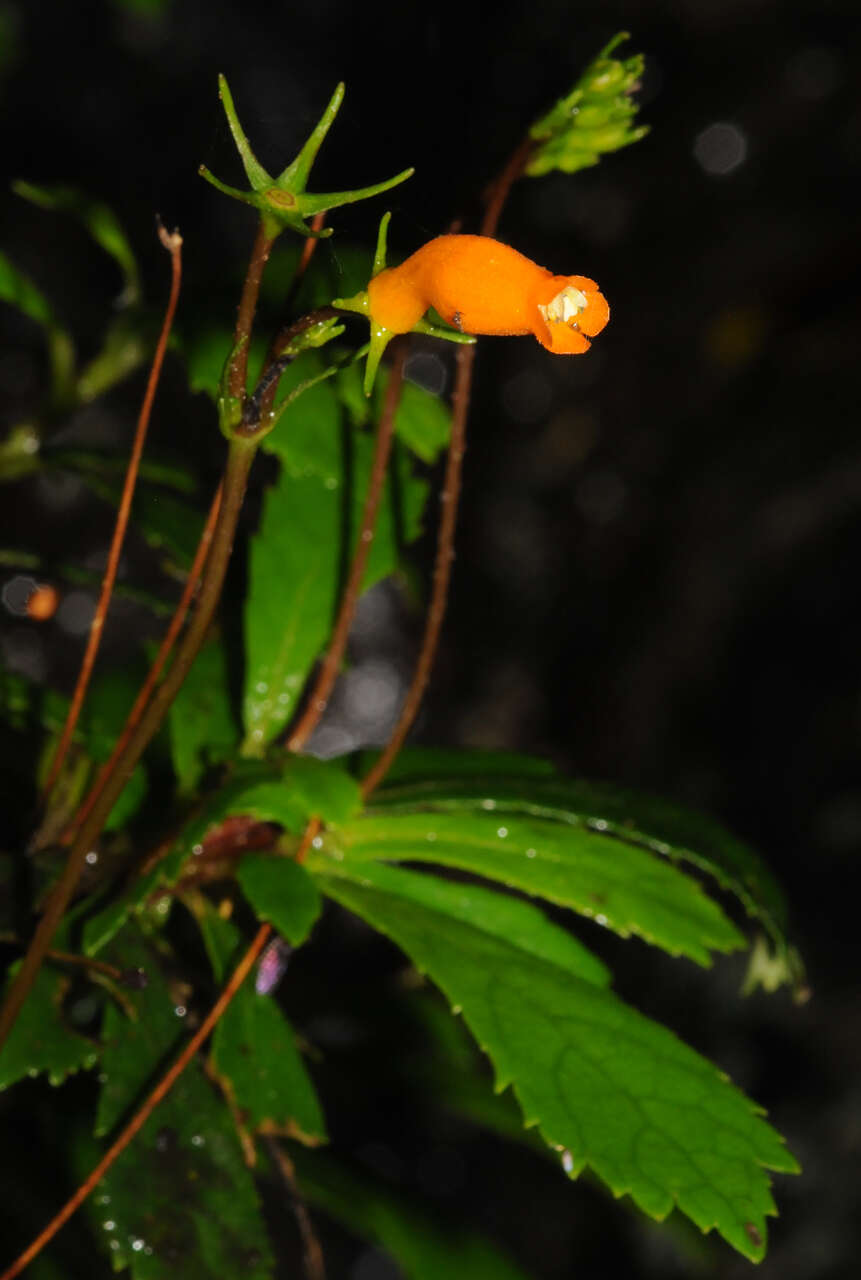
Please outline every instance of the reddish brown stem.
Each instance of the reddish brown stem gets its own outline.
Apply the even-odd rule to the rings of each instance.
[[[227,380],[228,394],[241,403],[245,400],[250,342],[250,338],[257,306],[262,278],[275,239],[268,237],[261,218],[255,238],[239,304],[234,335],[234,345]]]
[[[454,392],[450,443],[442,492],[440,496],[441,512],[431,596],[421,645],[412,681],[393,732],[382,753],[362,783],[363,798],[367,798],[382,780],[401,748],[418,712],[431,672],[445,612],[451,571],[463,456],[465,449],[465,429],[475,351],[475,347],[463,345],[457,350],[457,371]]]
[[[144,1125],[155,1108],[171,1089],[176,1080],[200,1048],[241,986],[264,947],[271,931],[271,926],[265,923],[259,929],[252,943],[209,1013],[176,1060],[90,1174],[60,1211],[6,1271],[0,1275],[0,1280],[13,1280],[41,1251],[91,1193],[105,1174]]]
[[[172,276],[170,293],[162,327],[154,355],[138,420],[98,603],[92,621],[85,653],[68,713],[43,791],[43,800],[47,801],[66,757],[83,704],[99,648],[105,620],[118,568],[123,543],[130,515],[134,491],[154,400],[178,300],[181,282],[181,253],[182,239],[178,232],[169,233],[159,224],[158,232],[162,243],[171,255]]]
[[[296,288],[307,270],[319,242],[319,235],[306,238],[293,281],[291,286],[291,290]],[[325,210],[314,215],[311,222],[311,228],[316,232],[320,232],[325,225],[326,213]]]
[[[451,440],[441,500],[441,512],[431,598],[421,645],[413,677],[397,723],[385,748],[363,782],[362,793],[366,799],[384,778],[401,748],[414,722],[430,677],[446,608],[461,483],[461,471],[465,445],[465,430],[470,400],[475,356],[475,346],[460,346],[457,355],[457,372],[452,404]],[[493,236],[511,187],[523,171],[532,149],[532,141],[527,138],[514,152],[490,190],[480,230],[482,235]]]
[[[196,610],[168,673],[155,692],[86,821],[82,823],[71,846],[63,871],[53,887],[20,968],[6,990],[0,1013],[0,1049],[11,1030],[86,865],[86,855],[99,836],[113,806],[139,759],[161,725],[205,638],[221,593],[249,471],[256,449],[256,443],[233,439],[229,449],[224,484],[224,495]]]
[[[139,692],[111,755],[102,767],[89,793],[64,838],[68,838],[88,817],[113,772],[119,758],[141,718],[181,630],[193,597],[198,585],[209,550],[221,503],[222,489],[220,484],[214,497],[181,598],[146,679]]]
[[[407,348],[405,342],[396,339],[396,347],[376,436],[375,449],[359,534],[329,647],[322,662],[304,712],[288,736],[286,749],[295,753],[302,749],[325,711],[343,659],[373,540],[378,510],[384,486],[394,429],[394,421],[400,399]]]

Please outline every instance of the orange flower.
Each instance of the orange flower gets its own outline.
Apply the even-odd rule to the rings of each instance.
[[[513,335],[532,333],[545,348],[559,355],[587,352],[591,338],[604,328],[609,318],[609,307],[594,281],[583,276],[556,276],[510,247],[491,238],[471,235],[444,235],[431,240],[398,267],[384,269],[368,283],[368,305],[372,326],[381,326],[393,334],[409,332],[431,306],[452,326],[468,334]]]

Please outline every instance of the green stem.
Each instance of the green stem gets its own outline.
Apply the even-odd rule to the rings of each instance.
[[[203,577],[196,610],[171,668],[116,763],[114,772],[77,835],[60,878],[52,891],[19,971],[10,986],[0,1013],[0,1048],[5,1041],[37,974],[86,864],[86,856],[101,833],[105,822],[136,764],[160,727],[204,640],[221,594],[249,472],[257,447],[257,440],[245,438],[231,440],[224,478],[224,496]]]

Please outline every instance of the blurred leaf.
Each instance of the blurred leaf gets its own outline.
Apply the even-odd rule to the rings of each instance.
[[[108,205],[74,188],[66,186],[41,186],[20,180],[12,183],[12,189],[17,195],[43,208],[68,213],[80,221],[97,244],[118,263],[124,279],[123,301],[129,305],[138,301],[140,294],[139,272],[133,251],[117,217]]]
[[[447,404],[438,396],[407,380],[403,383],[399,405],[395,420],[395,431],[398,438],[424,462],[433,463],[448,442],[450,434],[451,411]],[[346,409],[354,426],[365,426],[369,421],[378,422],[381,413],[389,376],[388,368],[382,367],[379,371],[370,400],[364,395],[361,368],[356,363],[344,367],[332,380],[332,387]]]
[[[44,296],[25,274],[16,268],[4,254],[0,251],[0,301],[7,302],[41,326],[47,343],[51,369],[52,398],[56,404],[66,403],[71,393],[74,379],[75,351],[72,339],[56,320],[52,307]]]
[[[797,1172],[797,1164],[754,1105],[713,1066],[660,1025],[640,1015],[607,990],[523,949],[517,942],[486,931],[479,920],[460,919],[414,894],[415,876],[376,866],[364,868],[363,883],[334,875],[319,878],[324,891],[396,942],[419,968],[438,984],[493,1061],[499,1090],[513,1083],[527,1126],[538,1125],[546,1142],[560,1152],[563,1166],[574,1177],[588,1164],[617,1196],[628,1193],[647,1215],[663,1220],[676,1203],[704,1232],[715,1227],[734,1248],[753,1261],[765,1255],[766,1216],[775,1213],[766,1170]]]
[[[253,1180],[245,1166],[227,1108],[215,1095],[198,1062],[193,1060],[123,1155],[108,1172],[90,1203],[90,1215],[116,1269],[129,1266],[136,1280],[161,1280],[167,1274],[181,1275],[184,1280],[222,1280],[225,1275],[241,1275],[246,1280],[270,1280],[273,1262]],[[141,1102],[186,1037],[156,951],[130,928],[111,947],[110,959],[122,969],[143,968],[149,985],[130,995],[138,1016],[130,1021],[109,1004],[105,1018],[101,1092],[96,1119],[96,1134],[107,1134]]]
[[[271,857],[252,853],[244,856],[240,865],[237,877],[243,893],[253,908],[259,920],[271,922],[275,928],[294,948],[306,941],[321,911],[321,900],[315,883],[304,867],[289,859]]]
[[[56,323],[53,311],[47,299],[25,274],[15,267],[5,255],[0,251],[0,300],[8,303],[45,328],[53,328]]]
[[[220,328],[206,327],[184,335],[181,345],[185,357],[189,387],[192,392],[203,392],[214,400],[218,397],[220,383],[224,367],[232,346],[232,332],[226,327]],[[251,341],[249,357],[249,370],[253,373],[261,366],[266,353],[266,343],[260,336],[254,336]]]
[[[124,312],[111,323],[104,336],[101,349],[78,374],[76,397],[79,403],[86,404],[103,394],[111,387],[128,376],[151,356],[153,336],[151,322],[137,309],[132,313]]]
[[[196,551],[204,523],[204,517],[196,508],[161,488],[145,483],[139,483],[136,489],[132,509],[132,523],[150,546],[168,553],[180,570],[187,571],[190,567]],[[119,505],[122,485],[119,479],[115,480],[93,471],[79,473],[92,490],[115,508]]]
[[[276,484],[267,491],[259,533],[251,546],[249,590],[244,611],[247,658],[244,707],[246,738],[243,750],[248,754],[259,753],[289,722],[312,666],[326,644],[335,615],[345,555],[351,558],[360,523],[373,452],[373,441],[363,434],[347,433],[341,442],[335,421],[319,422],[318,459],[338,460],[338,475],[322,477],[323,461],[314,474],[309,463],[302,474],[293,473],[286,464]],[[398,498],[390,480],[383,496],[364,581],[365,589],[397,569],[399,538],[408,543],[419,535],[428,486],[414,476],[404,461],[396,469]],[[289,416],[279,428],[289,449],[293,420]],[[300,409],[304,396],[295,405]]]
[[[786,937],[786,903],[774,877],[759,855],[709,817],[667,800],[609,785],[554,777],[522,779],[519,769],[490,771],[490,756],[478,761],[473,778],[465,772],[470,757],[464,754],[461,768],[446,778],[438,774],[422,782],[416,769],[404,783],[392,778],[375,794],[372,807],[390,812],[424,813],[486,812],[502,820],[513,814],[616,838],[627,845],[644,847],[674,862],[686,862],[711,875],[721,888],[735,895],[750,916],[761,924],[795,985],[802,983],[804,971],[800,957]],[[409,752],[402,767],[411,769]]]
[[[61,1011],[61,1002],[69,983],[69,978],[44,965],[37,974],[35,981],[0,1055],[0,1091],[24,1076],[46,1073],[51,1084],[58,1085],[72,1072],[92,1067],[98,1060],[99,1050],[93,1041],[77,1034],[65,1025]],[[19,966],[15,965],[9,976],[10,981]]]
[[[55,448],[46,448],[43,455],[45,466],[54,466],[77,473],[86,480],[93,476],[109,482],[122,482],[128,467],[128,453],[107,453],[90,450]],[[139,475],[142,480],[172,489],[182,494],[195,494],[198,489],[198,480],[194,473],[185,465],[176,461],[169,462],[142,458],[139,465]]]
[[[409,381],[404,381],[402,388],[400,402],[395,418],[395,431],[400,440],[425,463],[433,463],[448,444],[451,424],[451,411],[441,398]],[[384,393],[388,380],[388,371],[384,370],[375,383],[375,396],[377,407],[377,419],[381,413]]]
[[[358,1237],[381,1246],[398,1264],[407,1280],[448,1280],[458,1272],[471,1280],[526,1280],[525,1273],[489,1242],[477,1234],[460,1226],[448,1225],[418,1208],[405,1197],[371,1176],[364,1168],[353,1172],[326,1153],[291,1148],[291,1157],[296,1169],[301,1190],[310,1202],[347,1227]]]
[[[258,994],[252,980],[246,980],[217,1025],[213,1036],[212,1064],[219,1078],[227,1087],[247,1127],[252,1130],[291,1136],[311,1145],[326,1140],[325,1124],[318,1098],[296,1045],[294,1034],[277,1003],[271,996]],[[226,980],[234,954],[238,957],[242,942],[241,935],[234,925],[209,910],[201,923],[217,982],[221,984]]]
[[[87,769],[81,757],[82,750],[92,763],[101,764],[108,759],[131,707],[142,677],[139,664],[132,663],[126,666],[98,672],[92,680],[73,738],[77,751],[70,755],[66,777],[77,774],[80,786],[87,784]],[[17,673],[0,671],[0,717],[19,733],[30,733],[39,728],[49,738],[56,739],[63,730],[70,700],[57,691],[31,681]],[[110,813],[105,826],[105,830],[114,830],[123,825],[140,807],[148,788],[148,774],[143,764],[138,764]],[[47,740],[42,753],[43,766],[53,755],[53,746]]]
[[[347,825],[325,832],[323,849],[349,868],[375,861],[420,861],[458,867],[580,912],[626,937],[633,933],[675,955],[684,955],[703,965],[710,965],[710,949],[728,951],[745,946],[744,938],[694,880],[643,849],[583,828],[542,819],[479,809],[474,812],[368,812]]]
[[[617,150],[642,138],[649,130],[643,126],[632,126],[639,107],[633,96],[643,71],[644,58],[638,54],[624,60],[613,59],[609,54],[629,36],[623,32],[613,38],[584,72],[569,95],[559,101],[553,109],[532,126],[529,136],[537,142],[526,167],[526,174],[536,177],[556,169],[569,173],[597,164],[602,154]]]
[[[229,758],[238,743],[239,731],[231,703],[226,650],[221,635],[213,634],[207,641],[198,654],[185,681],[170,708],[168,724],[173,764],[181,791],[193,792],[198,782],[208,768]]]
[[[326,305],[334,298],[348,296],[366,287],[372,267],[372,254],[367,245],[342,241],[339,236],[336,241],[324,240],[318,244],[310,265],[298,286],[294,306],[298,314]],[[267,270],[265,281],[268,285],[270,298],[278,305],[283,305],[286,282],[292,282],[294,257],[289,252],[290,246],[284,245],[283,267],[275,261],[280,255],[279,251],[273,254],[274,271]]]

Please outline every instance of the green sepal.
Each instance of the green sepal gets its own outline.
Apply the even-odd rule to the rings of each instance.
[[[219,75],[219,93],[251,190],[243,191],[225,184],[201,164],[200,175],[223,193],[258,208],[267,238],[273,241],[286,227],[305,237],[323,238],[332,234],[331,227],[316,231],[306,225],[306,219],[319,213],[380,194],[412,176],[414,169],[409,168],[387,180],[367,187],[332,193],[309,194],[305,189],[314,160],[343,100],[344,84],[338,85],[322,117],[295,159],[276,177],[272,177],[258,161],[240,124],[226,78]]]
[[[337,308],[366,316],[370,324],[370,339],[363,385],[363,390],[366,397],[371,395],[378,368],[387,345],[397,335],[382,325],[375,324],[370,313],[368,291],[361,291],[347,299],[335,298],[331,304]],[[417,332],[455,342],[471,344],[476,341],[473,336],[435,325],[421,319],[413,326],[411,332]],[[387,211],[382,217],[379,228],[373,264],[372,279],[386,268],[387,234],[391,213]]]

